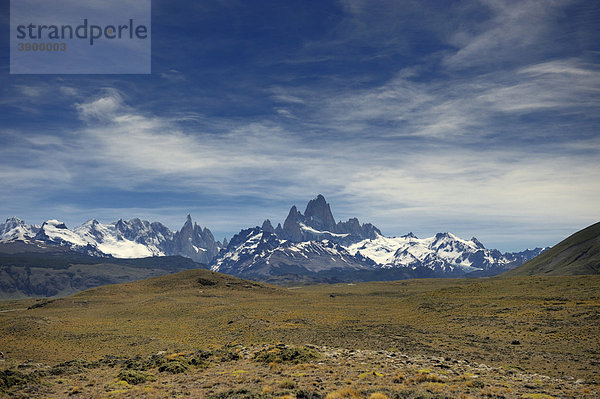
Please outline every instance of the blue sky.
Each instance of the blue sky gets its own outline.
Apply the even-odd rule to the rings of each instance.
[[[275,223],[283,221],[292,203],[302,207],[320,192],[330,201],[336,220],[354,217],[376,224],[386,235],[400,235],[412,231],[420,237],[447,230],[465,238],[475,236],[491,249],[516,250],[553,244],[600,219],[600,3],[592,1],[388,1],[384,0],[296,1],[190,1],[152,0],[152,75],[9,75],[9,2],[0,2],[2,44],[0,72],[0,217],[18,216],[31,224],[55,217],[74,227],[92,217],[104,222],[133,217],[161,221],[174,230],[182,225],[187,213],[221,239],[269,218]]]

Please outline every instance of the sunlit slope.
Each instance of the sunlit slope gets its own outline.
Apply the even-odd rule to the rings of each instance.
[[[584,229],[570,236],[552,248],[535,258],[521,266],[503,274],[503,276],[548,275],[585,275],[600,274],[600,222]]]

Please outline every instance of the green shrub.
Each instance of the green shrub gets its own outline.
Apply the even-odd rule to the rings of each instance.
[[[317,355],[311,350],[307,348],[297,348],[278,345],[278,346],[267,348],[260,351],[255,355],[255,360],[265,363],[292,363],[296,364],[309,361],[317,358]]]
[[[177,360],[172,360],[168,361],[159,367],[158,370],[161,372],[169,372],[173,374],[176,374],[185,372],[188,368],[188,364],[186,360],[184,359],[175,359]]]
[[[74,374],[83,373],[88,369],[97,367],[99,365],[96,363],[92,363],[84,360],[78,359],[67,361],[59,364],[55,366],[50,369],[50,374],[55,375]]]
[[[472,380],[471,386],[472,386],[476,388],[484,388],[486,384],[481,381],[475,380],[473,382]]]
[[[0,389],[5,388],[9,388],[16,385],[22,385],[36,379],[35,376],[22,373],[16,370],[11,369],[8,369],[0,371]]]
[[[296,388],[296,383],[292,380],[283,380],[279,385],[280,388],[285,389],[292,389]]]
[[[125,381],[130,384],[135,385],[147,382],[152,380],[155,378],[151,375],[140,371],[132,370],[122,370],[118,376],[119,379]]]
[[[204,278],[198,278],[197,282],[201,285],[204,286],[213,286],[217,284],[217,282],[216,281]]]
[[[159,367],[168,361],[164,356],[160,355],[152,355],[146,358],[142,358],[141,356],[137,356],[130,359],[125,360],[123,364],[124,368],[129,369],[143,371],[157,367]]]

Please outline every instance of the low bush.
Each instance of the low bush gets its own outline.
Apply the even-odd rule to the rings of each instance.
[[[358,399],[362,398],[361,394],[353,389],[351,388],[343,388],[345,389],[338,390],[327,394],[326,399]]]
[[[296,388],[296,383],[292,380],[283,380],[279,385],[280,388],[285,389],[292,389]]]
[[[170,360],[158,367],[159,372],[169,372],[173,374],[183,373],[183,372],[187,371],[188,367],[188,362],[184,359]]]
[[[11,369],[8,369],[0,371],[0,391],[5,388],[9,388],[16,385],[21,385],[26,384],[37,378],[32,375],[23,373],[16,370]]]
[[[278,345],[273,347],[267,348],[260,351],[255,355],[255,360],[268,364],[273,363],[291,363],[296,364],[310,361],[317,358],[317,356],[310,348],[298,348]]]
[[[168,361],[164,356],[160,355],[152,355],[145,358],[138,356],[128,359],[124,361],[123,366],[126,369],[134,370],[143,371],[157,367],[159,367]]]
[[[119,379],[125,381],[130,384],[136,385],[150,381],[154,380],[154,377],[151,375],[140,371],[134,370],[122,370],[118,376]]]
[[[87,369],[94,368],[98,366],[98,364],[79,359],[75,359],[65,362],[61,363],[51,368],[49,372],[52,376],[53,375],[76,374],[85,372]]]

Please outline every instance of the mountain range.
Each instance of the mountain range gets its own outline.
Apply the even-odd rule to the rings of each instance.
[[[335,221],[330,205],[321,194],[307,203],[304,212],[300,212],[296,206],[292,206],[284,222],[274,227],[268,218],[259,226],[242,230],[229,240],[216,241],[210,230],[193,222],[189,214],[181,230],[173,232],[160,222],[150,222],[136,218],[104,224],[92,219],[71,230],[64,223],[53,219],[45,221],[41,226],[29,225],[15,217],[0,225],[0,243],[18,242],[36,246],[62,247],[93,257],[136,258],[160,256],[183,256],[208,266],[214,271],[260,280],[308,278],[319,281],[343,281],[442,276],[457,276],[475,273],[495,275],[518,266],[542,253],[547,248],[538,248],[516,253],[503,253],[494,249],[488,249],[474,237],[467,241],[450,233],[439,233],[432,237],[420,238],[411,233],[400,237],[387,237],[372,223],[362,223],[355,217],[345,221]]]
[[[403,276],[420,277],[463,275],[473,272],[495,275],[518,266],[543,252],[546,248],[538,248],[516,253],[502,253],[498,250],[488,249],[475,238],[464,240],[450,233],[439,233],[432,237],[420,239],[411,233],[401,237],[385,237],[378,228],[369,223],[361,224],[357,218],[352,218],[345,222],[336,222],[330,206],[321,194],[309,202],[303,214],[293,205],[283,223],[274,228],[270,220],[265,220],[261,226],[243,230],[232,238],[228,245],[222,249],[211,263],[211,270],[254,279],[266,279],[276,276],[296,276],[327,277],[328,282],[333,276],[342,281],[380,278],[386,269],[390,278],[396,278],[399,273],[388,273],[393,270],[402,272]]]
[[[208,228],[202,228],[193,222],[189,214],[185,223],[179,231],[173,232],[160,222],[151,222],[135,218],[128,221],[121,219],[109,224],[103,224],[94,219],[90,220],[70,231],[64,223],[53,219],[45,221],[41,226],[29,225],[15,217],[7,219],[5,223],[0,224],[0,242],[4,243],[13,242],[23,242],[35,245],[55,246],[64,247],[90,256],[122,258],[137,258],[157,256],[183,256],[191,259],[196,262],[207,264],[213,259],[223,245],[220,241],[215,241],[213,234]]]

